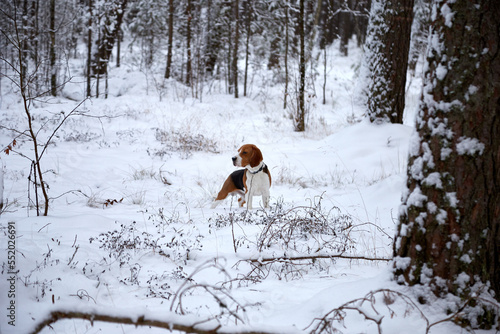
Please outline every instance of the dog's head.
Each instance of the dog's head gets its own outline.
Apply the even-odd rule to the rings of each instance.
[[[245,167],[249,165],[251,167],[255,167],[259,165],[263,159],[262,153],[259,148],[252,144],[245,144],[239,148],[238,152],[233,158],[232,156],[233,165],[239,167]]]

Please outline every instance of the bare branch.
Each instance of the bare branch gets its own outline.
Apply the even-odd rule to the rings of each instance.
[[[244,330],[236,332],[234,330],[226,330],[218,324],[214,325],[210,328],[209,325],[204,325],[203,328],[178,322],[152,319],[148,319],[144,316],[141,316],[136,319],[126,316],[118,316],[72,311],[53,311],[45,320],[39,323],[31,333],[34,334],[40,333],[44,328],[53,324],[60,320],[67,319],[74,319],[89,320],[93,326],[95,321],[138,326],[145,326],[165,329],[170,331],[174,330],[186,333],[203,334],[229,333],[252,334],[271,334],[277,332],[270,332],[254,330]]]
[[[254,263],[259,263],[264,264],[270,262],[281,262],[298,261],[305,260],[328,259],[339,258],[344,259],[355,260],[378,261],[383,261],[387,262],[392,260],[392,258],[376,257],[371,257],[360,255],[335,254],[321,254],[319,255],[310,255],[290,256],[286,256],[286,255],[279,257],[258,258],[252,259],[240,260]]]

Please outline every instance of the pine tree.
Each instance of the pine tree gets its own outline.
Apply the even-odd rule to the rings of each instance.
[[[414,0],[373,0],[372,5],[367,44],[367,62],[369,73],[368,96],[368,115],[371,122],[379,123],[381,122],[402,123],[405,104],[405,94],[406,78],[412,21],[413,5]]]
[[[407,190],[404,195],[394,249],[395,256],[394,269],[396,280],[403,284],[428,286],[437,296],[456,295],[462,303],[488,291],[500,301],[500,74],[500,57],[498,53],[500,45],[500,3],[496,0],[458,0],[453,2],[440,0],[434,0],[432,6],[432,18],[422,99],[416,125],[416,134],[411,142],[408,171]],[[464,313],[472,325],[488,327],[494,323],[493,312],[483,305],[477,312],[470,310],[475,304],[469,303]]]

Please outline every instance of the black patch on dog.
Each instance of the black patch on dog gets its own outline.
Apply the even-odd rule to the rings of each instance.
[[[268,169],[267,165],[264,165],[263,168],[264,173],[268,174],[269,175],[270,174]]]
[[[232,180],[237,189],[244,190],[243,176],[246,170],[247,169],[240,169],[230,174]]]

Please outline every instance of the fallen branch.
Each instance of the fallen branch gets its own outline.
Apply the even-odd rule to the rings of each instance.
[[[205,324],[205,328],[201,328],[196,325],[189,325],[160,320],[146,319],[143,315],[135,320],[135,319],[125,316],[116,316],[81,312],[63,311],[54,311],[50,313],[49,317],[42,322],[38,324],[32,333],[35,334],[40,333],[45,327],[53,324],[60,320],[67,319],[78,319],[90,321],[92,326],[96,321],[136,326],[145,326],[165,329],[170,331],[174,330],[186,333],[203,334],[230,333],[234,333],[234,329],[231,331],[223,329],[221,325],[216,325],[209,329]],[[271,332],[255,331],[243,331],[245,330],[237,332],[243,334],[271,334]]]
[[[332,254],[324,254],[320,255],[311,255],[289,256],[285,256],[287,255],[282,256],[265,258],[261,258],[242,260],[243,261],[247,261],[253,263],[259,263],[264,264],[270,262],[295,261],[305,260],[328,259],[339,258],[343,259],[356,260],[379,261],[385,261],[387,262],[392,260],[392,258],[378,257],[370,257],[359,255]]]

